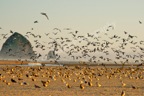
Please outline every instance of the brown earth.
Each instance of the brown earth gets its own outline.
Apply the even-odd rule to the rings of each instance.
[[[52,67],[44,66],[46,67],[38,66],[30,66],[32,67],[24,66],[23,67],[17,66],[9,66],[1,65],[0,68],[0,96],[121,96],[122,91],[125,91],[125,96],[144,96],[144,67],[140,68],[110,68],[98,67],[90,66],[92,67],[80,66],[76,66],[56,67]],[[80,88],[80,85],[84,86],[84,90]],[[98,83],[102,86],[98,86],[97,84]]]

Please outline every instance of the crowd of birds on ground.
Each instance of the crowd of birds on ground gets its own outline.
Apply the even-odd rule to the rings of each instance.
[[[121,88],[121,96],[125,96],[125,94],[127,94],[125,90],[129,89],[136,90],[138,89],[143,90],[144,86],[138,84],[139,81],[143,81],[144,79],[144,69],[140,68],[116,68],[92,67],[77,66],[73,67],[41,67],[43,66],[27,67],[17,66],[9,67],[5,66],[0,68],[0,85],[3,86],[5,85],[10,86],[17,85],[22,86],[26,86],[26,87],[30,86],[33,88],[52,88],[51,83],[56,88],[60,88],[63,90],[66,88],[73,89],[82,90],[90,88],[96,89],[94,88],[101,88],[110,87]],[[113,79],[114,80],[118,81],[116,83],[112,83]],[[58,84],[60,85],[57,85],[57,82],[62,82]],[[138,83],[132,83],[134,81]],[[104,82],[100,81],[103,80],[104,80]],[[133,81],[129,81],[130,80],[131,80]],[[33,83],[28,83],[31,82]],[[108,79],[108,83],[107,81]]]
[[[33,49],[40,50],[40,52],[47,53],[43,56],[39,51],[35,51],[38,57],[34,58],[29,58],[35,60],[39,58],[43,58],[46,57],[49,50],[54,50],[57,57],[56,60],[60,60],[66,58],[66,60],[75,61],[87,60],[88,62],[93,63],[99,64],[100,63],[108,62],[116,64],[120,63],[121,64],[127,64],[133,62],[136,64],[142,64],[144,61],[143,59],[144,55],[144,40],[138,40],[138,36],[132,35],[128,32],[127,31],[123,31],[123,36],[121,36],[117,33],[112,35],[110,31],[114,31],[114,29],[115,29],[113,25],[110,25],[105,28],[103,33],[101,30],[94,32],[82,34],[78,30],[74,30],[70,28],[62,28],[64,29],[57,28],[53,28],[52,32],[45,33],[42,35],[34,33],[35,29],[33,28],[30,29],[32,30],[23,35],[29,40],[32,38],[34,39],[31,42],[33,46]],[[2,33],[0,39],[7,39],[9,35],[15,33],[11,30],[10,29],[10,34],[8,33]],[[49,19],[46,13],[42,13],[40,14],[45,16],[48,21]],[[33,22],[34,24],[39,23],[37,19],[36,21]],[[42,41],[43,39],[41,38],[46,38],[46,41]],[[142,25],[142,21],[139,21],[139,24]]]

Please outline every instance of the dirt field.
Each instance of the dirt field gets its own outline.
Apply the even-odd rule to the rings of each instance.
[[[121,96],[122,92],[122,91],[126,94],[122,96],[126,96],[144,96],[144,68],[114,68],[94,67],[95,66],[87,67],[83,66],[79,66],[67,67],[69,66],[63,67],[50,67],[44,66],[46,67],[36,66],[27,67],[29,66],[22,67],[18,66],[6,66],[2,65],[1,67],[0,65],[0,96]]]

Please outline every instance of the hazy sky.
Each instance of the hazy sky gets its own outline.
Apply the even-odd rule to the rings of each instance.
[[[0,30],[0,34],[5,33],[9,33],[9,30],[11,30],[24,34],[29,31],[31,31],[31,28],[34,28],[36,34],[40,34],[49,32],[54,28],[56,27],[61,29],[66,28],[70,28],[74,30],[78,30],[82,33],[94,32],[97,30],[104,28],[112,23],[115,27],[114,32],[117,34],[121,34],[124,32],[122,31],[127,31],[132,34],[139,36],[139,38],[143,38],[144,34],[144,14],[143,10],[144,8],[143,3],[144,5],[144,0],[0,0],[0,26],[2,29]],[[43,16],[39,13],[44,12],[49,16],[49,20],[48,20]],[[32,23],[36,20],[38,20],[39,24],[36,24]],[[143,24],[139,25],[139,20],[143,22]],[[0,46],[1,46],[3,42],[2,40],[0,41],[1,45]],[[109,34],[111,34],[110,31]]]
[[[132,26],[133,28],[134,26],[136,31],[138,27],[139,29],[138,22],[139,20],[144,21],[144,11],[143,13],[144,5],[143,7],[144,1],[142,0],[91,0],[41,0],[0,0],[0,13],[1,11],[0,20],[0,26],[4,29],[11,29],[15,31],[24,32],[28,30],[32,27],[35,26],[33,23],[34,20],[38,20],[39,24],[36,26],[42,31],[48,31],[49,28],[57,27],[61,28],[68,27],[79,30],[87,32],[93,31],[99,29],[99,28],[104,26],[109,23],[115,23],[117,27],[125,28],[125,30],[131,30]],[[44,17],[39,14],[42,12],[46,12],[51,20],[47,21]],[[47,28],[47,30],[45,29],[41,29],[43,28]]]

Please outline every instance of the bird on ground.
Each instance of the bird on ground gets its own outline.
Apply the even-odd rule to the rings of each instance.
[[[122,91],[121,96],[125,96],[125,91]]]
[[[36,81],[36,79],[34,78],[32,78],[32,81]]]
[[[144,64],[138,64],[137,67],[139,67],[143,65]]]
[[[36,85],[33,87],[38,88],[42,88],[40,86]]]
[[[11,82],[16,83],[17,83],[16,80],[15,81],[12,77]]]
[[[82,89],[84,89],[85,88],[83,84],[81,82],[80,87]]]
[[[49,18],[46,13],[41,12],[41,15],[44,15],[49,21]]]
[[[2,81],[5,83],[8,81],[4,80]]]
[[[126,86],[126,85],[122,80],[121,83],[123,87]]]
[[[7,86],[8,85],[12,84],[10,82],[6,82]]]
[[[49,83],[48,81],[41,81],[44,87],[47,87]]]
[[[88,82],[89,87],[90,86],[93,86],[92,82]]]
[[[134,89],[137,89],[137,87],[132,85],[130,86]]]
[[[70,86],[67,82],[66,85],[68,88],[71,88],[71,84]]]
[[[97,81],[96,83],[97,87],[101,87],[101,83],[100,85]]]

